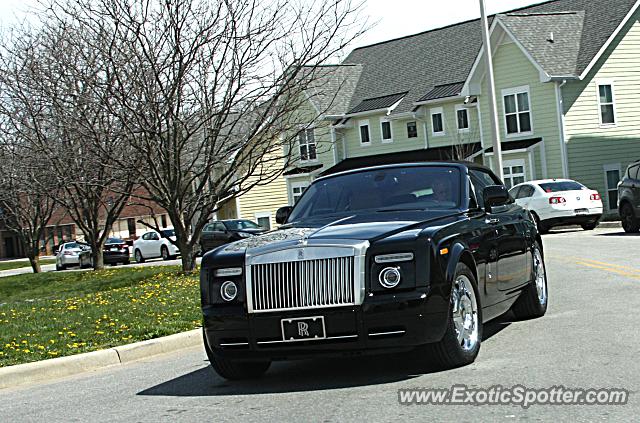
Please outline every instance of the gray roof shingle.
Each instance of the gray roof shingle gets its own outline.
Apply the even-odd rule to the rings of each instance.
[[[362,64],[362,72],[350,101],[349,109],[353,109],[364,100],[387,96],[393,93],[408,92],[393,113],[409,112],[415,108],[413,103],[424,97],[437,86],[451,84],[466,80],[482,44],[480,19],[476,19],[437,29],[356,49],[351,52],[343,64]],[[538,37],[554,27],[554,45],[545,47],[544,51],[535,53],[537,60],[554,72],[581,74],[586,68],[634,5],[636,0],[553,0],[507,12],[506,22],[524,39],[520,41],[535,50],[541,42]],[[530,29],[524,30],[525,25],[541,25],[545,30],[540,34],[532,34]],[[535,14],[556,14],[549,16],[532,16]],[[552,63],[557,58],[564,63]],[[557,12],[574,12],[570,14],[562,14]]]
[[[383,109],[390,107],[402,99],[407,93],[406,91],[402,93],[392,94],[390,95],[368,99],[364,100],[357,105],[348,112],[348,114],[353,114],[367,111]]]
[[[354,92],[363,68],[362,65],[346,65],[327,65],[310,68],[313,75],[307,74],[311,79],[306,90],[309,99],[322,114],[329,115],[344,115],[349,109],[349,104]]]

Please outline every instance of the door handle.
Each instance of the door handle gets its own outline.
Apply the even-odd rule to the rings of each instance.
[[[500,222],[501,221],[497,218],[486,218],[485,221],[485,223],[490,224],[496,224]]]

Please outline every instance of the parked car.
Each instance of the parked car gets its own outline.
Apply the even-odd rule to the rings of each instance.
[[[518,205],[531,212],[541,233],[546,233],[553,227],[563,225],[579,225],[585,230],[592,230],[596,228],[603,212],[603,206],[601,197],[597,191],[590,189],[578,182],[566,179],[548,179],[525,182],[514,186],[509,192]]]
[[[235,241],[257,235],[265,232],[266,230],[253,221],[241,219],[232,220],[214,221],[204,226],[201,236],[200,242],[201,250],[204,253],[222,245]]]
[[[70,266],[80,266],[80,254],[84,251],[90,250],[90,248],[87,244],[75,241],[71,241],[62,244],[58,247],[55,258],[56,260],[56,270],[60,271],[66,269]]]
[[[126,265],[130,264],[130,252],[126,241],[118,238],[108,238],[105,243],[103,250],[103,260],[104,264],[116,265],[120,263]],[[91,248],[80,253],[79,264],[81,268],[86,268],[93,267],[93,258]]]
[[[618,208],[622,223],[623,230],[628,233],[634,233],[640,231],[640,160],[629,165],[624,174],[622,179],[618,185]]]
[[[266,372],[272,360],[418,349],[424,362],[436,361],[449,368],[474,362],[480,348],[484,323],[512,310],[517,318],[539,317],[546,313],[548,294],[542,242],[530,213],[515,204],[502,182],[486,167],[470,163],[422,163],[380,166],[343,172],[314,180],[294,207],[278,209],[277,222],[284,225],[272,232],[238,241],[205,254],[200,270],[204,348],[215,372],[228,379],[252,378]]]
[[[136,262],[141,263],[148,259],[161,257],[164,260],[168,260],[173,259],[180,254],[178,247],[171,242],[176,240],[174,229],[165,229],[159,232],[153,231],[148,231],[139,238],[135,240],[133,244],[134,256]]]

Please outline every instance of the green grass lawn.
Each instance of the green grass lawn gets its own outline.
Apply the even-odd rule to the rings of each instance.
[[[18,261],[0,262],[0,271],[6,270],[10,270],[27,267],[31,267],[29,262],[26,258],[25,260]],[[55,264],[55,259],[40,259],[40,265]]]
[[[84,272],[63,272],[22,275],[0,278],[0,367],[97,350],[199,328],[201,319],[198,280],[197,275],[186,276],[180,273],[177,266],[145,267]]]

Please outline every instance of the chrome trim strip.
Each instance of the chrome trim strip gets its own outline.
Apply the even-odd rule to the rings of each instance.
[[[247,346],[250,344],[247,342],[241,342],[237,343],[222,343],[219,345],[225,347],[232,346]]]
[[[346,339],[350,339],[357,338],[358,337],[357,333],[356,335],[351,335],[337,336],[322,338],[317,338],[302,340],[303,341],[322,341],[331,340]],[[290,343],[293,341],[284,341],[280,340],[278,341],[260,341],[256,343],[259,345],[271,344],[284,343]]]
[[[376,256],[374,259],[377,264],[389,263],[410,261],[414,259],[414,254],[410,252],[411,253],[403,253],[385,254]]]
[[[382,332],[378,333],[370,333],[369,335],[370,337],[377,336],[394,335],[403,334],[407,332],[405,330],[401,330],[399,331]]]

